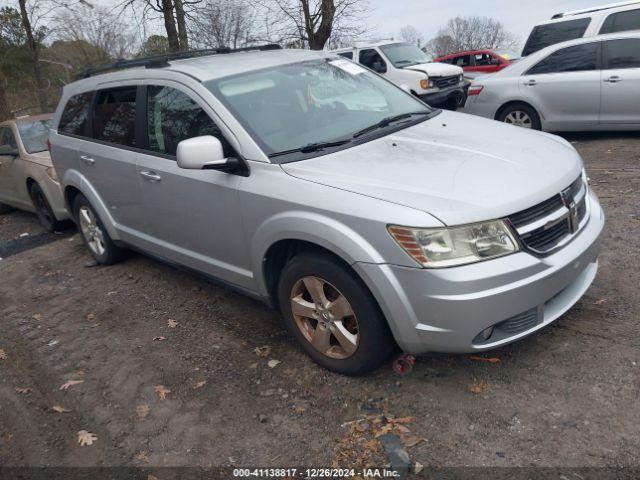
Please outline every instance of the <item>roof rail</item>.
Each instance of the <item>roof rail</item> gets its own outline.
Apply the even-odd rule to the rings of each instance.
[[[632,0],[630,1],[626,1],[588,8],[579,10],[570,11],[568,12],[558,13],[552,16],[552,19],[557,19],[569,16],[573,16],[582,14],[591,13],[604,10],[636,4],[640,2],[639,0]]]
[[[232,49],[225,47],[210,49],[205,49],[166,53],[142,58],[128,60],[120,59],[113,63],[89,67],[82,72],[76,79],[84,79],[95,75],[112,71],[138,67],[153,68],[161,68],[169,66],[169,61],[214,55],[253,51],[263,51],[278,50],[282,48],[279,44],[266,44],[266,45],[247,47]]]

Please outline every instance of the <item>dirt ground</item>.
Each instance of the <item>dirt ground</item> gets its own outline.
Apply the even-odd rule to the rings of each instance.
[[[640,466],[640,340],[638,322],[640,315],[640,260],[640,135],[568,135],[584,157],[593,187],[602,201],[607,217],[599,275],[583,299],[555,324],[524,340],[486,355],[501,361],[492,363],[465,356],[434,355],[420,358],[411,376],[399,378],[389,365],[368,377],[348,378],[323,371],[302,354],[281,327],[278,315],[259,303],[138,254],[110,268],[93,267],[77,235],[49,236],[35,249],[24,240],[42,233],[32,215],[16,212],[0,218],[0,244],[6,258],[0,261],[0,350],[0,405],[0,466],[240,466],[348,465],[388,462],[373,435],[391,430],[402,438],[412,461],[428,466]],[[77,433],[83,429],[98,436],[92,445],[79,446]],[[69,380],[83,381],[64,390],[59,388]],[[268,345],[261,357],[254,349]],[[281,361],[271,369],[268,360]],[[162,401],[162,387],[169,391]]]

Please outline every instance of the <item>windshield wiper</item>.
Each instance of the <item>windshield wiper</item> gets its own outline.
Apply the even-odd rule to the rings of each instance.
[[[338,147],[346,144],[352,141],[350,139],[344,139],[346,140],[341,140],[326,142],[321,142],[311,143],[303,146],[288,150],[278,152],[270,154],[269,157],[273,157],[285,155],[293,153],[311,153],[323,150],[327,148]]]
[[[415,115],[430,115],[434,112],[423,111],[425,112],[411,112],[388,117],[385,118],[375,124],[365,128],[357,132],[353,136],[353,138],[357,138],[370,132],[379,129],[388,127],[391,124],[401,120],[409,118]]]

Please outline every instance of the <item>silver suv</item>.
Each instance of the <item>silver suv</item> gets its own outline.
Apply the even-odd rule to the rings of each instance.
[[[331,53],[265,48],[260,51],[221,51],[171,55],[109,66],[120,71],[88,76],[66,87],[54,118],[50,147],[68,206],[94,259],[105,266],[120,259],[125,246],[212,277],[280,309],[289,332],[316,362],[334,371],[355,375],[378,367],[397,346],[408,352],[477,352],[501,346],[539,330],[563,314],[581,297],[596,276],[599,240],[605,219],[596,196],[589,188],[579,153],[561,138],[458,113],[435,110],[373,72]]]

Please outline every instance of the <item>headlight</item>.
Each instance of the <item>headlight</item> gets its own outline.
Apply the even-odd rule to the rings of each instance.
[[[499,257],[517,252],[519,248],[517,243],[510,230],[502,220],[496,220],[452,228],[422,229],[394,226],[388,227],[388,231],[403,249],[424,268],[442,268],[463,265]]]
[[[463,74],[462,74],[460,75],[459,76],[459,82],[462,82],[464,77],[463,78]]]
[[[58,182],[58,177],[54,167],[47,167],[46,172],[47,174],[53,181]]]
[[[427,78],[428,79],[424,79],[420,80],[420,87],[423,89],[428,89],[433,87],[434,86],[433,81]]]

